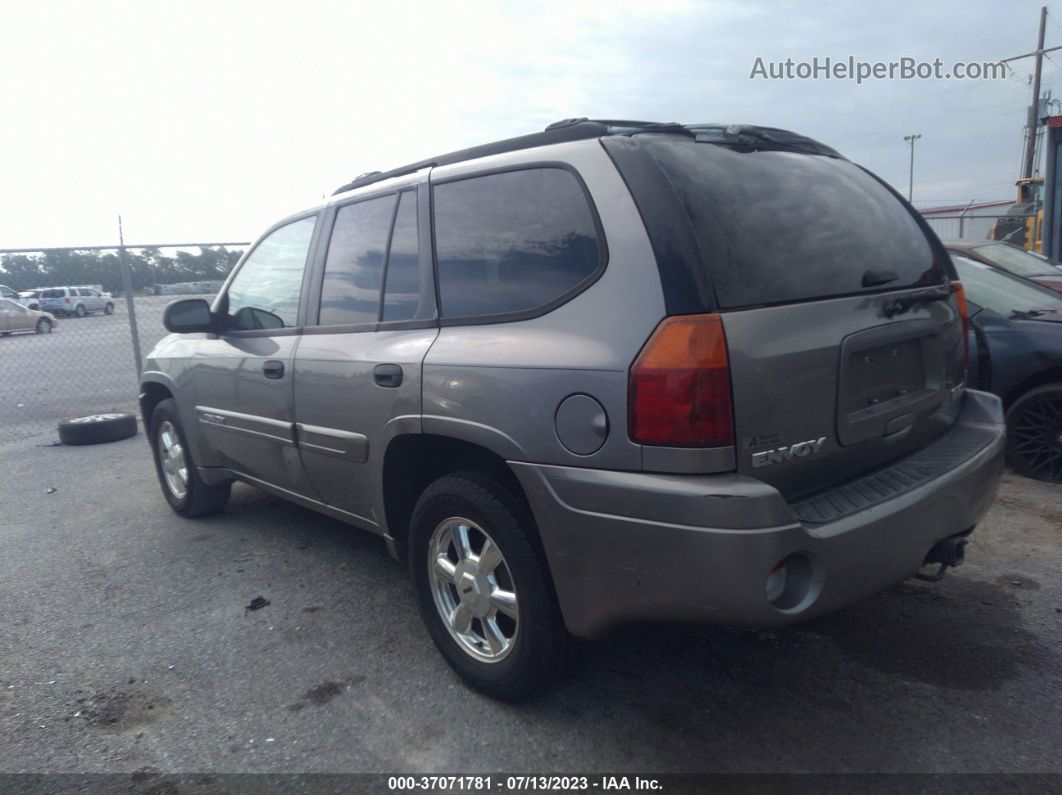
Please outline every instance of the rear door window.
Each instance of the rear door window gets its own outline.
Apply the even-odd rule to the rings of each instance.
[[[396,199],[394,194],[342,206],[337,211],[326,258],[319,314],[319,325],[348,325],[374,323],[378,320],[384,260]]]
[[[385,321],[411,320],[416,316],[420,293],[420,277],[418,251],[417,194],[411,190],[401,194],[387,259],[384,294],[384,302],[381,319]]]
[[[599,236],[595,215],[580,181],[570,171],[556,167],[541,167],[469,177],[433,186],[434,225],[441,317],[450,319],[505,315],[543,309],[572,295],[592,280],[603,266],[604,248]]]
[[[721,308],[735,308],[809,300],[874,291],[938,284],[948,279],[943,263],[936,261],[925,234],[900,200],[866,171],[843,159],[781,151],[737,151],[720,145],[670,138],[643,136],[638,143],[649,151],[669,179],[688,214]],[[870,271],[879,272],[873,282],[864,288],[863,278]],[[883,272],[895,278],[880,282]]]

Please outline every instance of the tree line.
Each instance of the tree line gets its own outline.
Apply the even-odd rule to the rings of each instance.
[[[0,254],[0,282],[18,291],[42,287],[70,285],[100,285],[107,291],[116,294],[122,292],[122,278],[118,251],[89,251],[65,249],[54,249],[32,254]],[[220,247],[201,247],[197,253],[177,250],[173,256],[164,256],[157,247],[125,251],[134,292],[152,291],[156,285],[186,282],[223,280],[244,252]]]

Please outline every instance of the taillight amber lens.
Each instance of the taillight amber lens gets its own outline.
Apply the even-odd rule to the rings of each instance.
[[[650,445],[693,447],[733,445],[731,385],[726,340],[721,317],[715,314],[672,316],[664,320],[653,333],[632,366],[629,378],[629,435],[633,442]]]

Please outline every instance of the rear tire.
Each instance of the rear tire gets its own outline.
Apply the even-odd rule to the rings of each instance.
[[[35,329],[37,334],[47,334],[52,332],[53,326],[52,322],[47,318],[40,318],[37,323]]]
[[[1009,408],[1006,415],[1008,429],[1006,448],[1007,462],[1019,473],[1031,478],[1054,483],[1062,483],[1062,381],[1037,387],[1019,397]]]
[[[231,482],[227,481],[219,485],[206,484],[199,475],[182,427],[175,401],[170,398],[160,402],[152,413],[150,423],[150,440],[156,471],[163,494],[175,513],[186,518],[202,517],[222,511],[228,502],[231,490]]]
[[[548,569],[536,540],[534,520],[525,505],[499,481],[482,472],[471,470],[446,475],[433,482],[419,497],[412,516],[409,541],[409,565],[419,610],[433,642],[456,673],[475,689],[501,700],[518,700],[533,694],[557,669],[563,658],[567,639]],[[446,574],[430,571],[442,557]],[[460,555],[458,536],[464,537],[465,556]],[[492,567],[487,558],[497,561]]]

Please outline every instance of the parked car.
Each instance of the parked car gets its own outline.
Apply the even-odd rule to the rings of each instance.
[[[0,285],[0,298],[16,299],[18,295],[16,291],[9,287],[5,285]]]
[[[979,389],[993,392],[1003,399],[1008,427],[1007,459],[1010,464],[1021,474],[1051,482],[1062,482],[1062,295],[960,255],[953,255],[952,259],[965,289],[970,308],[972,331],[971,383]]]
[[[8,298],[0,298],[0,335],[7,336],[17,332],[34,331],[39,334],[51,333],[58,325],[57,319],[49,313],[31,309],[19,303]]]
[[[113,298],[109,294],[105,293],[94,287],[85,287],[68,286],[42,289],[40,300],[40,308],[61,317],[69,315],[80,318],[93,312],[102,312],[108,315],[112,314],[114,310]]]
[[[40,307],[40,298],[42,290],[36,289],[37,290],[22,291],[18,293],[16,301],[29,309],[38,310]]]
[[[945,245],[951,254],[961,256],[1004,271],[1012,275],[1033,281],[1054,290],[1062,291],[1062,264],[1041,254],[1028,251],[1018,246],[998,241],[975,241],[963,240],[946,242]]]
[[[959,564],[966,539],[993,500],[1002,469],[1005,427],[998,397],[964,387],[965,305],[947,253],[911,207],[883,183],[821,143],[774,128],[574,120],[544,131],[357,178],[324,204],[279,221],[246,253],[212,304],[200,298],[175,301],[165,311],[166,337],[150,352],[142,379],[141,406],[165,500],[183,517],[221,511],[236,479],[382,536],[394,556],[406,559],[426,629],[449,664],[472,685],[496,697],[519,698],[553,672],[568,633],[592,639],[629,620],[676,620],[778,626],[836,610],[933,565]]]

